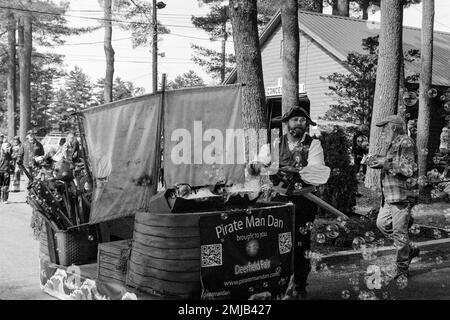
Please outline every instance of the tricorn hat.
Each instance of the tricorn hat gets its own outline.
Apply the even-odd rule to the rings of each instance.
[[[317,125],[309,116],[307,111],[303,108],[298,106],[294,106],[286,112],[283,116],[279,117],[276,117],[271,121],[276,122],[287,122],[290,118],[299,116],[304,117],[305,117],[310,125],[315,126]]]

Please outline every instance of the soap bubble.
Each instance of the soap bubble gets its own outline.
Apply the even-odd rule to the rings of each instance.
[[[93,241],[94,239],[95,238],[91,235],[89,235],[88,238],[89,241]]]
[[[326,238],[324,234],[322,233],[318,233],[315,238],[317,243],[322,244],[326,242]]]
[[[417,183],[417,179],[413,178],[408,178],[406,181],[406,183],[407,187],[411,187],[410,188],[415,186]]]
[[[409,92],[405,92],[403,95],[403,101],[405,105],[409,107],[414,106],[417,102],[418,99],[417,96],[416,92],[410,91]]]
[[[311,222],[307,222],[306,225],[307,230],[310,231],[313,229],[313,223]]]
[[[430,88],[432,89],[428,90],[427,95],[428,93],[428,97],[433,98],[435,98],[438,94],[437,90],[434,88]]]
[[[347,221],[343,218],[339,216],[337,219],[337,223],[338,222],[340,226],[345,227],[345,226],[347,223]]]
[[[318,265],[318,270],[323,271],[329,270],[328,269],[328,267],[326,263],[320,263],[319,267]]]
[[[304,257],[307,259],[311,259],[312,255],[311,251],[307,250],[306,250],[304,254]]]
[[[227,213],[221,213],[221,218],[222,220],[226,220],[228,217]]]
[[[419,234],[421,230],[420,231],[420,226],[418,224],[414,224],[410,227],[409,232],[414,235],[418,235]]]
[[[450,112],[450,101],[446,102],[444,105],[444,109],[446,112]]]
[[[364,238],[360,237],[355,237],[353,240],[352,245],[354,249],[354,250],[358,250],[362,248],[361,247],[365,246],[365,242]]]
[[[376,252],[374,248],[367,246],[362,246],[362,256],[365,261],[369,261],[373,260],[377,258]]]
[[[442,238],[442,234],[440,230],[438,229],[434,229],[433,231],[433,235],[435,239],[440,239]]]
[[[303,187],[301,182],[298,182],[294,184],[295,191],[296,190],[301,190],[302,188]]]
[[[436,264],[442,264],[443,262],[443,258],[440,256],[439,256],[435,258]]]
[[[299,227],[299,233],[303,235],[306,235],[308,231],[309,230],[305,227]]]
[[[426,187],[424,186],[428,185],[428,180],[427,176],[424,175],[418,178],[418,185],[422,187]]]
[[[358,294],[358,299],[361,300],[378,300],[374,292],[370,291],[361,291],[359,295]]]
[[[340,169],[338,168],[333,168],[331,173],[333,174],[331,175],[339,175],[340,173]]]
[[[373,231],[367,231],[365,234],[364,238],[367,243],[373,242],[375,238],[375,235]]]
[[[338,237],[339,235],[339,227],[336,225],[327,225],[326,228],[326,236],[331,239],[334,239]]]
[[[341,296],[343,300],[344,299],[346,300],[350,298],[350,291],[348,290],[344,290],[341,292]]]
[[[352,275],[349,279],[349,284],[352,286],[358,286],[359,284],[359,276],[357,275]]]
[[[403,274],[399,276],[396,281],[397,287],[401,290],[405,289],[407,287],[408,283],[408,279],[406,275]]]
[[[254,288],[253,287],[250,287],[248,288],[249,292],[252,292],[250,293],[254,292]]]

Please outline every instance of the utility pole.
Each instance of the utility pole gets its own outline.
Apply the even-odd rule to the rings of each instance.
[[[152,42],[153,47],[152,54],[153,52],[152,65],[152,77],[153,93],[157,93],[158,84],[158,80],[157,59],[158,54],[157,49],[158,51],[157,42],[157,10],[157,5],[156,0],[153,0],[152,24],[153,26],[153,44]]]
[[[153,67],[152,79],[153,89],[153,93],[157,93],[158,83],[158,72],[157,68],[158,60],[158,46],[157,42],[158,40],[157,33],[158,35],[157,20],[157,10],[165,8],[166,4],[162,1],[156,2],[156,0],[153,0],[152,24],[153,26],[153,41],[152,45],[153,49],[152,51],[153,57],[152,61]]]

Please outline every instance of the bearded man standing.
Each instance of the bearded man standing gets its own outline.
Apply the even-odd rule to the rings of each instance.
[[[281,137],[279,147],[279,168],[294,168],[299,174],[300,178],[296,184],[301,182],[302,187],[316,186],[327,183],[330,174],[330,168],[325,165],[323,150],[319,140],[308,135],[308,131],[309,125],[316,126],[316,123],[312,121],[304,107],[294,106],[278,120],[287,124],[287,133]],[[302,196],[286,195],[280,194],[272,198],[272,201],[283,202],[293,202],[295,206],[295,237],[296,245],[294,249],[294,289],[292,294],[294,298],[303,299],[307,299],[307,294],[306,289],[308,276],[311,270],[311,266],[309,258],[306,254],[311,248],[311,232],[312,226],[317,210],[317,205],[308,199]],[[259,174],[262,168],[269,166],[273,160],[266,157],[264,160],[260,157],[249,166],[249,173],[253,175]],[[279,174],[269,176],[274,185],[279,185],[281,181]],[[286,177],[289,181],[291,177]]]

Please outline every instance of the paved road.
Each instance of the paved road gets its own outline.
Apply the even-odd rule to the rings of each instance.
[[[32,299],[36,300],[53,299],[41,291],[39,280],[39,262],[38,258],[39,248],[39,242],[33,239],[32,229],[29,227],[31,216],[31,209],[25,202],[25,192],[10,193],[10,203],[6,205],[0,204],[0,299],[17,300],[27,300]]]
[[[10,204],[6,205],[0,205],[0,299],[30,299],[39,300],[52,298],[41,291],[39,281],[38,248],[39,242],[33,239],[32,230],[29,226],[31,217],[31,209],[25,202],[25,192],[11,193]],[[412,265],[412,274],[405,288],[400,289],[395,281],[379,290],[373,291],[378,298],[401,299],[441,299],[450,300],[450,254],[446,252],[438,252],[429,250],[421,253],[421,259],[415,259]],[[311,299],[342,299],[342,292],[348,289],[349,299],[357,299],[362,291],[369,291],[364,278],[367,267],[371,265],[386,266],[392,257],[391,255],[371,261],[362,260],[346,264],[333,265],[327,266],[328,270],[311,273],[309,291]],[[359,290],[355,290],[356,284],[350,284],[349,279],[356,279]]]

